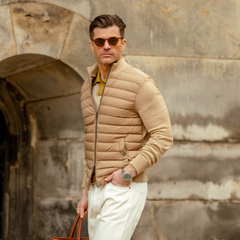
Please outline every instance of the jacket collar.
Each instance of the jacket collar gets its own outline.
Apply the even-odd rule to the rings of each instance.
[[[110,76],[113,74],[119,73],[120,72],[125,69],[129,67],[129,65],[126,61],[125,58],[123,58],[119,59],[116,63],[113,63],[113,65],[111,69]],[[90,67],[87,68],[88,73],[90,77],[90,81],[91,80],[96,77],[98,70],[98,64],[96,63]]]

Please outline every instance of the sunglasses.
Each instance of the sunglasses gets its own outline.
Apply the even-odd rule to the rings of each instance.
[[[113,46],[117,45],[117,44],[120,38],[121,39],[123,38],[119,37],[112,37],[108,39],[106,39],[98,38],[93,40],[93,42],[94,42],[96,46],[100,47],[104,46],[106,40],[107,40],[109,45]]]

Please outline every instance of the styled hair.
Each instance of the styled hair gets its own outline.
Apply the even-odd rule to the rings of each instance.
[[[120,17],[115,14],[115,15],[104,14],[104,15],[97,16],[91,23],[89,29],[89,33],[91,41],[93,40],[94,34],[93,32],[94,28],[98,27],[101,28],[106,28],[115,25],[119,27],[120,33],[121,38],[124,38],[124,30],[126,27],[125,23],[123,21]]]

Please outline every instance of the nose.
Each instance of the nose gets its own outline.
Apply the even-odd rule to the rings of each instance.
[[[103,48],[105,49],[103,50],[109,50],[110,48],[110,44],[109,46],[108,40],[105,40]]]

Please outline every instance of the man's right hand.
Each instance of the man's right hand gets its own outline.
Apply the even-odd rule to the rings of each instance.
[[[82,189],[81,199],[80,200],[76,209],[77,213],[80,214],[81,219],[82,218],[87,217],[88,213],[88,190],[86,189]]]

